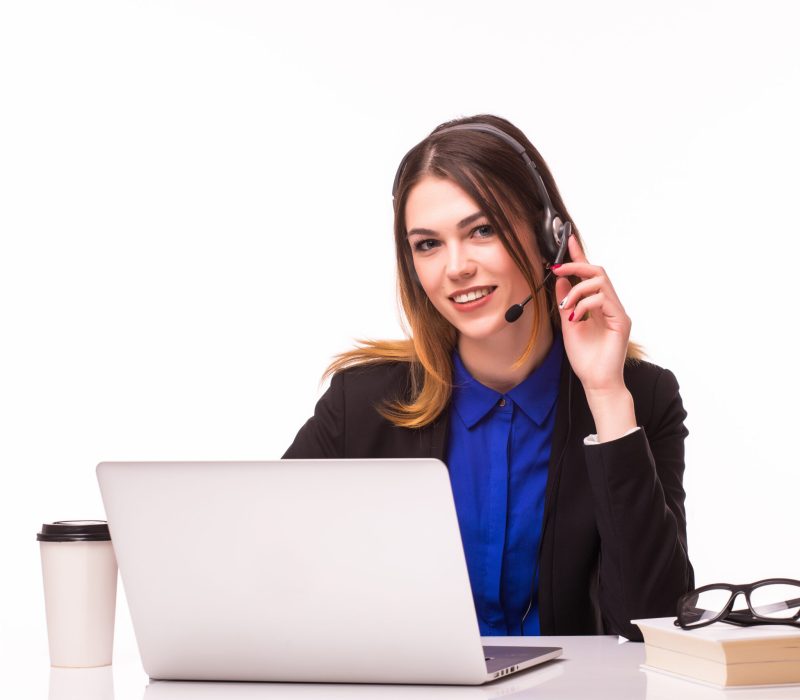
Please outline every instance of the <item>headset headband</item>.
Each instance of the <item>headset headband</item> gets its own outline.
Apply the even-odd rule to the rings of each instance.
[[[557,213],[541,176],[534,163],[526,151],[524,146],[515,139],[500,129],[491,124],[480,122],[474,122],[455,125],[436,131],[428,137],[454,130],[473,130],[493,134],[500,138],[514,149],[530,169],[544,208],[543,217],[543,228],[542,235],[537,237],[544,253],[553,261],[561,247],[562,240],[560,235],[560,231],[556,231],[554,223]],[[392,189],[392,197],[395,198],[399,183],[407,161],[410,155],[419,145],[419,143],[406,153],[397,170]]]

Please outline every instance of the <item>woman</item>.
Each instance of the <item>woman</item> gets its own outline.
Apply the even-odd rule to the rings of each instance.
[[[588,262],[548,168],[525,135],[508,121],[489,114],[443,123],[406,155],[398,170],[394,188],[395,233],[400,299],[411,330],[407,341],[366,341],[331,364],[332,382],[283,458],[356,458],[437,457],[448,465],[481,634],[616,634],[642,639],[631,619],[673,615],[678,596],[693,587],[693,572],[688,558],[682,481],[686,416],[674,374],[641,359],[641,350],[629,340],[631,323],[604,270]]]

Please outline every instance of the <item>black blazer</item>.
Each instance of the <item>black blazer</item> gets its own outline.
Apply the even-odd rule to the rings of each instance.
[[[597,431],[582,386],[564,356],[546,489],[545,510],[539,565],[539,608],[541,633],[545,635],[618,634],[641,641],[639,629],[629,623],[631,619],[675,615],[678,596],[694,587],[693,571],[688,558],[683,488],[685,416],[677,382],[672,372],[645,361],[625,363],[624,380],[633,397],[637,421],[642,429],[614,441],[588,446],[582,440]],[[398,428],[380,416],[374,407],[387,399],[410,398],[410,367],[407,363],[389,362],[350,368],[335,374],[330,386],[317,403],[314,414],[301,429],[282,458],[394,458],[435,457],[445,462],[450,408],[432,424],[420,429]]]

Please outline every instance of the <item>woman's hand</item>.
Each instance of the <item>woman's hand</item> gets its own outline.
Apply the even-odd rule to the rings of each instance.
[[[631,327],[631,323],[603,267],[589,264],[575,236],[571,236],[568,244],[571,261],[552,270],[556,278],[556,296],[559,306],[564,344],[571,366],[581,381],[596,423],[599,441],[604,441],[621,437],[628,429],[636,426],[632,398],[624,383],[623,370]],[[568,276],[580,277],[581,281],[573,287]]]

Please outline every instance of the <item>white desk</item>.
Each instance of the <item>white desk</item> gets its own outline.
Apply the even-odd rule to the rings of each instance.
[[[326,698],[336,700],[380,698],[392,699],[527,698],[554,700],[784,700],[800,698],[800,687],[721,691],[705,686],[639,670],[645,654],[643,645],[636,643],[619,644],[616,637],[495,637],[485,639],[483,643],[516,645],[533,644],[564,647],[564,654],[560,659],[483,686],[419,686],[251,683],[200,683],[149,681],[134,659],[116,661],[113,668],[80,670],[54,669],[50,677],[49,700],[121,700],[129,698],[152,700],[244,700],[267,698],[287,698],[291,700]]]

